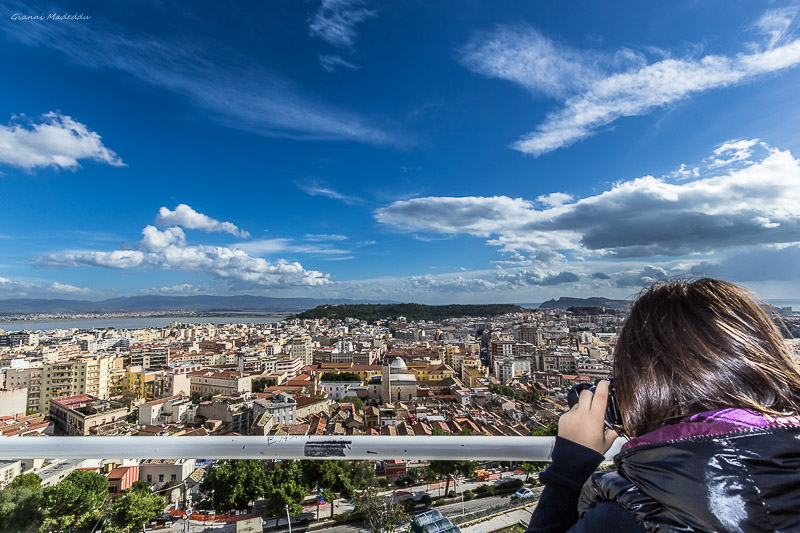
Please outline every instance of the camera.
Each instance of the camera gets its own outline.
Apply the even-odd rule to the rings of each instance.
[[[618,430],[622,425],[622,420],[615,397],[615,390],[613,378],[606,378],[609,382],[608,398],[605,417],[605,425],[611,429]],[[580,383],[573,386],[569,391],[567,395],[567,401],[570,408],[577,404],[579,400],[580,394],[583,390],[589,390],[594,394],[597,384],[602,380],[598,378],[593,386],[591,383]]]

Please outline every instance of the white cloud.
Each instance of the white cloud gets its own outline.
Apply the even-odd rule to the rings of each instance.
[[[208,288],[188,283],[183,283],[170,286],[158,286],[149,288],[141,291],[143,294],[156,295],[192,295],[201,294],[209,292]]]
[[[380,222],[410,231],[425,231],[437,234],[466,234],[487,238],[487,243],[497,246],[504,252],[565,252],[573,259],[590,256],[639,257],[668,256],[715,252],[748,246],[794,242],[800,230],[800,162],[789,152],[771,148],[759,142],[758,148],[765,153],[761,159],[716,169],[716,174],[676,184],[650,176],[619,182],[604,192],[561,205],[539,209],[530,201],[502,196],[488,197],[425,197],[395,202],[375,211],[375,218]],[[725,143],[740,148],[748,143]],[[553,256],[559,262],[564,256]]]
[[[544,195],[538,196],[537,201],[547,206],[552,207],[560,206],[573,200],[572,196],[566,193],[556,192]]]
[[[142,231],[143,239],[137,244],[150,252],[157,252],[171,245],[185,246],[186,242],[185,234],[180,227],[169,227],[162,231],[151,225],[147,225]]]
[[[179,226],[171,226],[161,230],[148,224],[142,231],[143,238],[134,250],[99,251],[95,250],[69,250],[40,257],[37,262],[43,266],[58,267],[74,267],[89,266],[119,269],[140,269],[173,270],[206,274],[235,286],[245,288],[315,287],[331,283],[329,275],[315,270],[307,270],[299,262],[279,259],[273,261],[249,255],[244,249],[231,247],[202,245],[187,245],[184,231]],[[244,233],[230,222],[220,222],[198,213],[182,203],[173,212],[163,207],[159,213],[159,222],[179,224],[189,228],[211,231],[225,231],[236,234]],[[262,253],[281,250],[287,247],[286,241],[277,239],[273,241],[256,241],[253,247]]]
[[[61,282],[53,282],[49,288],[52,292],[58,293],[75,294],[89,294],[93,292],[91,289],[78,287],[73,285],[60,283]]]
[[[40,122],[20,123],[18,117],[13,117],[8,126],[0,126],[0,163],[30,170],[35,168],[52,167],[74,170],[80,168],[79,160],[91,160],[117,167],[126,166],[118,155],[103,145],[100,135],[90,129],[85,125],[57,112],[50,112],[40,117]]]
[[[515,271],[500,270],[497,274],[497,281],[508,284],[514,287],[537,286],[551,286],[575,282],[581,279],[575,273],[567,271],[555,272],[538,269],[519,269]]]
[[[300,263],[280,259],[271,262],[263,258],[252,257],[242,250],[219,246],[179,246],[171,244],[155,252],[146,253],[139,251],[121,250],[109,252],[95,251],[71,251],[48,255],[39,259],[40,264],[53,267],[66,267],[95,266],[120,269],[139,268],[194,272],[211,275],[216,278],[247,286],[275,288],[290,286],[320,286],[330,283],[329,276],[318,271],[304,269]]]
[[[12,279],[0,277],[0,297],[7,298],[52,298],[55,296],[67,298],[73,298],[77,296],[86,296],[96,294],[93,290],[69,284],[58,282],[34,281]]]
[[[648,286],[657,281],[665,279],[670,275],[664,268],[656,266],[649,265],[639,270],[627,270],[617,273],[616,278],[616,284],[618,288],[631,287],[643,287]]]
[[[356,196],[343,194],[325,185],[321,184],[314,180],[312,180],[305,182],[297,182],[296,185],[307,194],[313,196],[321,196],[341,201],[349,205],[361,204],[365,201],[361,198]]]
[[[356,25],[376,15],[375,11],[365,8],[363,0],[321,0],[320,6],[309,22],[309,35],[318,37],[337,47],[352,47],[357,34],[355,29]]]
[[[461,63],[471,70],[487,77],[512,81],[522,86],[535,95],[542,95],[560,98],[589,88],[593,80],[602,77],[602,72],[598,65],[602,57],[600,53],[585,52],[555,42],[533,28],[524,26],[499,26],[493,33],[478,33],[460,52]]]
[[[161,207],[156,218],[156,222],[160,225],[174,225],[189,229],[197,229],[209,232],[225,232],[239,237],[246,238],[250,236],[248,232],[240,229],[234,224],[230,222],[221,222],[206,215],[198,212],[186,204],[179,204],[174,210],[170,210],[166,207]]]
[[[792,30],[796,23],[798,9],[795,5],[791,7],[769,10],[756,22],[755,27],[761,32],[769,37],[769,41],[766,45],[769,50],[784,42],[788,36],[792,35]]]
[[[348,240],[348,236],[337,234],[305,234],[304,236],[305,240],[314,242],[323,241],[339,241]]]
[[[339,67],[343,67],[352,70],[356,70],[360,68],[351,62],[346,60],[338,55],[320,55],[319,60],[321,67],[327,72],[334,72]]]
[[[795,10],[783,10],[776,12],[767,12],[756,27],[768,36],[768,41],[761,45],[750,44],[751,52],[733,56],[713,55],[680,58],[666,57],[648,64],[644,56],[628,50],[613,54],[591,51],[577,51],[548,39],[531,28],[519,27],[500,27],[491,34],[479,34],[462,51],[461,59],[465,66],[487,77],[506,79],[522,86],[535,94],[556,97],[564,102],[563,108],[548,114],[540,125],[511,146],[517,150],[537,156],[572,144],[595,133],[598,129],[623,117],[643,115],[653,110],[685,99],[697,93],[744,83],[762,75],[800,65],[800,42],[790,30],[794,22]]]

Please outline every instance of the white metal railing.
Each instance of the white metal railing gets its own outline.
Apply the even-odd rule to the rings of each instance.
[[[397,459],[410,460],[546,461],[550,461],[555,437],[421,436],[219,436],[173,437],[119,436],[97,437],[49,437],[0,437],[0,460],[17,459],[98,459],[105,458],[160,459],[198,458],[213,459],[314,459],[377,460]],[[605,457],[610,458],[619,451],[625,439],[619,439]]]

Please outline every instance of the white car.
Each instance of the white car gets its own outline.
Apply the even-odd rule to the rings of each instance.
[[[534,496],[534,494],[532,490],[528,488],[522,488],[517,491],[514,496],[518,499],[523,499],[530,498]]]

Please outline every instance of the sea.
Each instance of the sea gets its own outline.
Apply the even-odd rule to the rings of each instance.
[[[165,327],[174,322],[189,324],[265,323],[279,321],[282,317],[252,317],[237,315],[239,316],[217,316],[209,317],[187,316],[152,317],[125,317],[101,319],[90,318],[78,320],[30,321],[0,322],[0,330],[8,332],[27,330],[28,331],[48,331],[58,329],[101,329],[114,328],[119,330],[124,329],[157,328]]]

